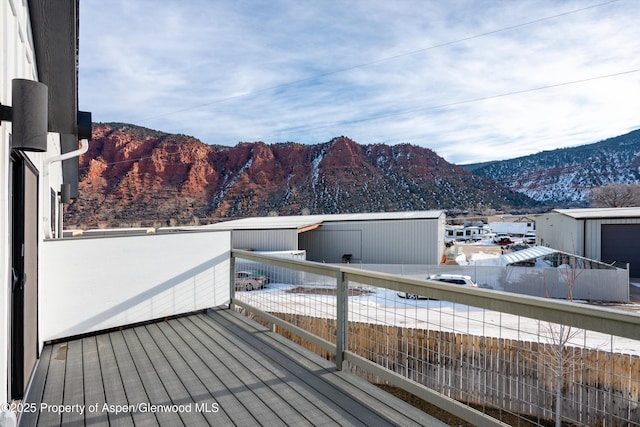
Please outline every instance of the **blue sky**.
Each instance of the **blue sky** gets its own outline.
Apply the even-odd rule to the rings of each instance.
[[[447,160],[458,164],[512,158],[545,150],[591,143],[640,128],[640,0],[527,1],[345,0],[245,0],[81,0],[80,5],[80,109],[92,112],[94,121],[131,123],[167,132],[191,135],[208,144],[233,145],[245,141],[322,143],[342,134],[360,143],[408,143],[432,149]]]

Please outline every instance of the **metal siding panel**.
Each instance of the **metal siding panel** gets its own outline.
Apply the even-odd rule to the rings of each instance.
[[[307,250],[307,255],[308,259],[320,262],[334,263],[338,263],[342,262],[342,255],[347,254],[353,254],[352,262],[363,262],[363,236],[365,233],[362,228],[353,223],[330,223],[324,225],[319,229],[304,233],[307,238],[301,248]]]
[[[76,65],[78,40],[77,27],[77,0],[59,0],[55,1],[31,0],[28,3],[32,26],[33,39],[38,68],[38,80],[48,86],[49,104],[49,131],[64,134],[77,135],[78,86]]]
[[[585,220],[583,227],[583,220],[570,217],[557,213],[553,212],[541,216],[539,221],[537,221],[537,233],[544,245],[567,252],[575,253],[582,256],[593,259],[598,260],[602,259],[601,246],[602,239],[601,232],[602,226],[608,224],[640,224],[640,218],[621,218],[609,219],[605,218]]]
[[[339,235],[327,234],[321,236],[321,232],[340,232],[344,233],[358,231],[362,232],[362,256],[358,260],[354,255],[354,261],[363,263],[386,264],[436,264],[440,261],[442,250],[439,246],[444,246],[444,222],[439,220],[411,220],[361,221],[326,223],[320,229],[310,232],[309,239],[305,240],[305,246],[309,259],[328,262],[341,262],[342,252],[336,259],[336,253],[341,251],[348,246]],[[313,239],[322,239],[322,243],[313,242]]]
[[[302,233],[298,236],[298,245],[299,249],[306,251],[307,260],[313,261],[317,261],[317,251],[314,244],[314,237],[318,230],[313,230]]]
[[[342,256],[346,254],[352,255],[352,262],[361,262],[363,258],[363,230],[355,229],[345,229],[341,230],[320,230],[322,262],[337,263],[342,262]]]
[[[587,220],[585,225],[584,246],[584,256],[596,260],[601,260],[601,250],[600,246],[601,238],[601,220]]]
[[[405,240],[401,233],[396,233],[397,223],[385,221],[374,225],[368,225],[364,234],[364,263],[375,263],[379,264],[394,263],[402,263],[404,259],[401,247],[404,240]]]
[[[629,219],[640,218],[640,207],[612,207],[610,208],[595,208],[573,209],[558,209],[554,211],[573,218],[580,219],[602,219],[604,220],[608,218],[613,219],[622,218]]]
[[[540,218],[536,223],[536,230],[541,246],[547,246],[552,247],[556,244],[556,240],[554,232],[559,226],[561,218],[561,214],[550,212],[540,217]]]
[[[293,250],[298,250],[298,245],[297,230],[288,229],[282,230],[275,229],[273,230],[234,230],[232,233],[232,247],[235,249],[250,249],[258,251],[270,251]]]
[[[562,214],[554,213],[550,213],[543,216],[541,221],[536,222],[537,233],[543,246],[546,246],[566,252],[574,253],[582,251],[582,245],[577,245],[580,240],[583,232],[582,227],[582,222]]]

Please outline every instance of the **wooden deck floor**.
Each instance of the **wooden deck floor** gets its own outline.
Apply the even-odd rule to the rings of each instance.
[[[444,425],[426,414],[356,377],[335,370],[335,366],[250,320],[228,310],[211,310],[208,312],[45,346],[25,402],[25,409],[20,420],[21,426],[94,425],[118,425],[207,426],[351,425],[372,426],[395,425]]]

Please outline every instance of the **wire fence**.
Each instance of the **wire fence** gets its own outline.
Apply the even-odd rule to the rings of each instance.
[[[258,263],[236,257],[235,271],[253,271],[271,279],[266,288],[249,292],[237,291],[234,299],[246,307],[254,307],[338,346],[340,328],[346,327],[346,368],[374,382],[386,382],[390,372],[438,394],[484,412],[497,410],[497,419],[520,419],[523,425],[548,425],[556,421],[569,424],[619,426],[640,425],[640,316],[572,303],[560,302],[481,289],[465,288],[390,275],[326,266],[323,275],[302,270],[304,262],[287,266]],[[330,359],[336,359],[336,354],[302,339],[290,331],[277,327],[277,331]],[[339,314],[339,286],[346,286],[346,321]],[[360,359],[372,362],[380,371],[358,363]],[[403,292],[419,294],[419,299],[402,298]]]

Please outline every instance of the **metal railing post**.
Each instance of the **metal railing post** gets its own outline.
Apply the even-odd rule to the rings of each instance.
[[[336,275],[337,285],[337,302],[336,325],[336,366],[338,370],[342,370],[344,359],[344,355],[348,348],[348,339],[347,335],[348,329],[348,283],[345,279],[345,273],[339,270]]]
[[[454,330],[456,342],[433,351],[438,358],[449,357],[452,353],[470,355],[471,360],[462,362],[451,370],[452,374],[467,372],[467,365],[488,379],[466,382],[476,391],[454,388],[462,396],[470,396],[501,384],[514,380],[517,387],[537,387],[538,380],[529,375],[521,376],[516,372],[522,359],[522,369],[533,370],[559,362],[546,362],[547,354],[533,355],[541,348],[553,347],[553,330],[543,332],[542,323],[554,323],[582,330],[570,344],[575,350],[569,358],[589,357],[590,351],[603,351],[601,342],[611,341],[607,370],[596,368],[598,375],[610,372],[609,382],[613,385],[620,374],[633,387],[639,382],[628,362],[617,365],[618,349],[612,343],[620,337],[640,342],[640,318],[636,315],[614,310],[508,292],[467,288],[414,278],[307,261],[281,258],[233,249],[231,259],[231,281],[233,287],[235,259],[247,260],[336,279],[335,319],[336,323],[335,335],[315,328],[316,322],[323,327],[328,323],[324,316],[306,315],[282,306],[281,311],[303,319],[307,316],[314,318],[301,324],[278,317],[276,312],[262,312],[273,301],[281,301],[282,295],[266,292],[264,304],[244,301],[231,299],[235,306],[276,325],[327,352],[336,355],[336,368],[343,371],[350,366],[363,370],[430,402],[474,425],[489,426],[507,424],[448,396],[450,385],[441,390],[436,382],[430,384],[430,362],[418,352],[410,355],[404,349],[412,346],[429,351],[420,340],[430,341],[429,329]],[[455,328],[442,319],[442,308],[439,322],[433,315],[428,324],[423,325],[422,313],[411,314],[410,300],[397,305],[396,292],[428,295],[438,300],[474,307],[473,312],[463,308],[466,314],[454,310],[455,316],[466,317],[466,326]],[[514,369],[499,372],[486,366],[482,357],[475,360],[476,337],[484,337],[502,349],[516,352]],[[376,298],[393,302],[394,310],[402,310],[402,318],[390,319],[364,301],[349,300],[349,283],[384,289]],[[371,355],[385,356],[401,351],[402,366],[408,366],[406,357],[416,361],[414,366],[422,366],[410,377],[407,369],[401,370]],[[376,319],[393,333],[398,333],[398,339],[387,340],[385,332],[377,332],[365,338],[368,320],[362,320],[362,309],[366,309],[366,317]],[[353,340],[370,340],[361,348],[349,347],[349,323],[352,308],[354,317]],[[617,415],[609,414],[609,424],[617,420],[628,421],[625,417],[635,400],[623,399],[629,404]],[[307,301],[308,307],[319,310],[311,304],[320,304],[323,314],[330,310],[328,302],[323,298],[319,301]],[[517,331],[517,338],[501,339],[504,330]],[[530,410],[533,414],[544,408],[536,401]],[[481,330],[468,327],[474,322],[483,325]],[[579,389],[582,379],[572,380]],[[492,315],[499,315],[501,320],[491,321]],[[410,328],[415,328],[411,334],[403,334]],[[489,394],[484,402],[493,402]],[[619,354],[627,361],[630,355]],[[496,360],[502,360],[500,354],[495,354]],[[485,324],[491,332],[485,334]],[[544,380],[545,371],[539,373]],[[587,409],[595,408],[586,403]],[[609,335],[601,337],[593,333]],[[521,329],[521,320],[526,327]]]
[[[235,311],[235,305],[234,301],[235,297],[235,261],[236,259],[232,252],[230,252],[229,267],[229,286],[230,292],[229,309]]]

